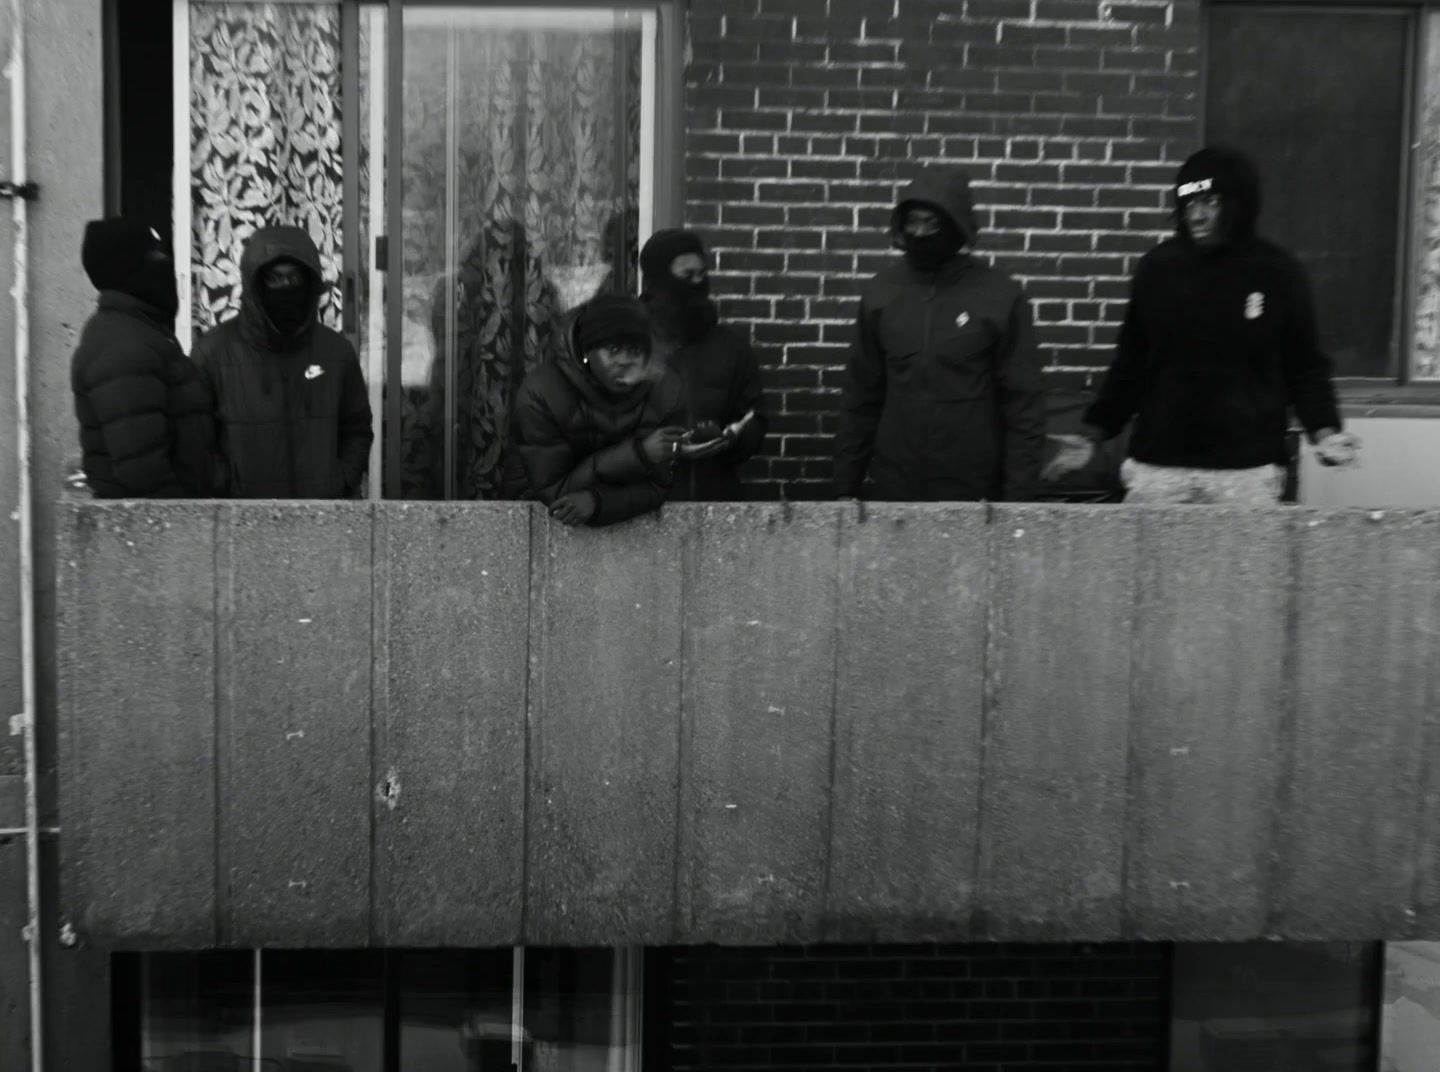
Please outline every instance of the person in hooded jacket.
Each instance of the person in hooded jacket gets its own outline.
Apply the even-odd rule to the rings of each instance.
[[[970,253],[978,229],[967,175],[958,169],[928,168],[905,189],[892,214],[891,239],[905,253],[902,261],[880,272],[864,287],[844,384],[835,453],[835,481],[837,496],[887,500],[930,501],[1027,500],[1035,493],[1045,441],[1044,388],[1029,304],[1018,282]]]
[[[120,217],[88,222],[82,245],[82,266],[99,292],[97,309],[85,325],[71,364],[71,378],[87,484],[96,498],[205,497],[222,493],[223,467],[216,450],[213,398],[198,369],[185,354],[173,332],[178,300],[174,263],[164,242],[152,228],[136,220]]]
[[[548,504],[552,516],[566,524],[604,526],[659,508],[669,494],[685,430],[683,386],[675,373],[651,363],[652,327],[645,305],[632,296],[600,293],[579,308],[561,335],[552,358],[529,373],[518,392],[512,426],[517,454],[523,468],[521,497]]]
[[[318,310],[323,284],[318,250],[305,231],[291,225],[259,228],[246,244],[241,258],[242,302],[238,315],[212,329],[195,346],[194,355],[217,399],[221,448],[228,462],[230,494],[238,498],[346,498],[358,495],[373,439],[368,393],[355,350],[343,336],[319,323]]]
[[[1133,418],[1129,454],[1121,473],[1130,502],[1270,504],[1277,501],[1283,488],[1289,414],[1293,409],[1325,466],[1353,464],[1359,443],[1344,431],[1331,378],[1331,363],[1318,344],[1313,304],[1306,274],[1294,256],[1255,233],[1262,199],[1258,171],[1245,155],[1231,146],[1213,145],[1194,153],[1181,167],[1173,190],[1177,233],[1146,254],[1137,267],[1115,357],[1079,435],[1059,437],[1061,448],[1044,473],[1051,479],[1087,465],[1097,444],[1117,436]]]
[[[719,322],[718,310],[709,295],[707,254],[699,236],[683,229],[656,231],[641,250],[642,296],[654,323],[656,342],[668,367],[678,374],[685,388],[685,422],[692,436],[683,446],[671,499],[694,501],[742,501],[747,497],[737,469],[760,449],[766,431],[758,360],[748,340],[739,332]]]

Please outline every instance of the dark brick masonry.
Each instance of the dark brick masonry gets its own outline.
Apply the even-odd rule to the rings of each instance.
[[[660,1026],[646,1041],[646,1068],[673,1070],[912,1070],[916,1072],[1032,1072],[1157,1070],[1164,1068],[1168,1035],[1169,945],[1120,943],[1032,945],[1003,944],[746,948],[689,947],[653,951],[646,966],[647,1024]]]

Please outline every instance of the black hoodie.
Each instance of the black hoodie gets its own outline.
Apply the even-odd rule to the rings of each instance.
[[[1238,150],[1214,145],[1193,155],[1180,170],[1174,189],[1178,233],[1147,254],[1137,268],[1113,363],[1085,420],[1107,438],[1115,436],[1134,418],[1130,452],[1137,461],[1158,465],[1216,469],[1250,468],[1286,462],[1285,437],[1291,408],[1308,432],[1341,427],[1328,358],[1318,345],[1313,304],[1306,273],[1291,254],[1254,234],[1260,206],[1260,184],[1255,168]],[[1185,228],[1184,201],[1210,191],[1222,197],[1221,245],[1208,249],[1195,245]]]
[[[1029,304],[1017,281],[972,256],[961,253],[933,271],[920,270],[904,259],[873,277],[862,293],[855,338],[846,370],[835,456],[836,494],[858,496],[868,475],[872,486],[863,492],[869,498],[919,501],[1024,500],[1034,496],[1044,444],[1044,393]],[[966,239],[974,235],[976,226],[966,175],[955,169],[930,169],[904,191],[892,219],[892,233],[897,242],[906,204],[919,203],[940,210]]]
[[[239,498],[341,498],[355,495],[365,473],[373,435],[368,393],[355,351],[346,338],[318,323],[318,306],[323,286],[318,250],[305,232],[297,227],[268,227],[258,230],[246,244],[241,261],[242,303],[239,315],[208,332],[195,346],[194,358],[210,382],[217,400],[221,447],[229,465],[231,494]],[[307,269],[311,291],[308,316],[294,332],[280,332],[260,305],[259,276],[263,269],[280,260],[292,260]]]
[[[669,468],[650,467],[640,454],[639,441],[659,427],[684,424],[684,391],[678,376],[663,367],[652,380],[623,395],[606,391],[579,360],[573,315],[559,336],[554,356],[528,374],[518,393],[512,425],[516,449],[523,466],[524,497],[550,504],[563,495],[579,491],[594,492],[598,508],[588,524],[601,527],[659,508],[667,498],[673,481]]]

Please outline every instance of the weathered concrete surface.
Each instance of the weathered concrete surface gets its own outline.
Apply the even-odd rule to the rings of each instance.
[[[676,818],[681,680],[682,555],[687,529],[675,521],[646,516],[610,530],[575,529],[538,519],[533,612],[526,937],[536,945],[576,945],[606,933],[615,944],[662,944],[670,940],[675,900]]]
[[[836,699],[833,832],[825,926],[826,938],[845,941],[911,941],[965,937],[974,900],[988,585],[987,508],[980,505],[909,506],[875,503],[845,517],[842,529]]]
[[[1275,928],[1302,936],[1358,939],[1382,933],[1402,935],[1409,931],[1425,782],[1435,764],[1435,727],[1440,680],[1440,514],[1351,512],[1330,514],[1312,513],[1297,518],[1296,711],[1277,847],[1279,865],[1274,894]]]
[[[530,517],[523,511],[477,511],[456,503],[450,506],[384,508],[376,518],[375,753],[371,774],[376,829],[375,888],[376,941],[391,945],[504,946],[519,941],[523,900],[525,728],[530,588]]]
[[[63,812],[67,826],[64,847],[70,920],[83,933],[125,934],[144,948],[201,948],[215,941],[215,597],[214,568],[216,505],[178,503],[161,513],[140,504],[113,503],[70,510],[60,570],[70,642],[62,662],[61,693],[70,712],[62,737]]]
[[[222,942],[237,945],[363,945],[370,941],[371,763],[372,517],[368,503],[229,503],[221,505],[217,532],[219,665],[217,750],[220,765],[219,908]]]
[[[68,514],[76,562],[64,628],[75,679],[89,674],[146,692],[160,719],[74,695],[65,710],[74,771],[97,779],[76,799],[106,802],[116,814],[85,819],[72,887],[99,943],[156,942],[149,890],[96,898],[85,892],[123,869],[134,844],[159,846],[168,826],[194,841],[200,818],[153,819],[178,808],[172,787],[146,791],[164,807],[136,808],[132,774],[151,750],[180,772],[218,761],[217,890],[176,879],[163,912],[186,925],[210,912],[221,943],[309,945],[996,939],[1419,937],[1440,935],[1436,882],[1440,781],[1433,768],[1440,515],[1323,514],[1292,510],[930,505],[853,505],[679,505],[611,531],[566,530],[525,504],[218,504],[213,563],[175,533],[210,507],[82,504]],[[177,659],[207,577],[218,577],[214,712],[184,725],[204,686],[176,672],[142,675],[131,650]],[[99,643],[116,614],[159,622],[127,642]],[[132,558],[176,577],[157,585]]]
[[[1138,515],[1132,510],[1097,511],[1026,506],[995,507],[989,531],[992,577],[987,675],[988,706],[982,771],[978,935],[1035,940],[1095,937],[1120,933],[1135,574]]]
[[[836,660],[837,559],[841,508],[830,504],[806,508],[755,504],[696,507],[694,536],[686,557],[679,900],[679,941],[765,942],[780,934],[820,934],[829,838],[832,725]]]
[[[1264,933],[1283,691],[1290,575],[1288,513],[1270,509],[1149,510],[1140,514],[1131,731],[1131,790],[1126,899],[1127,927],[1137,934],[1213,940]]]

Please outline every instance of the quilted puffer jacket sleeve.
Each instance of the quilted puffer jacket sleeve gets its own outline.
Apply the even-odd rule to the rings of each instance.
[[[121,339],[101,352],[89,366],[79,392],[98,422],[112,468],[113,479],[129,497],[181,497],[187,493],[172,463],[170,433],[167,412],[168,391],[163,355],[149,346]]]

